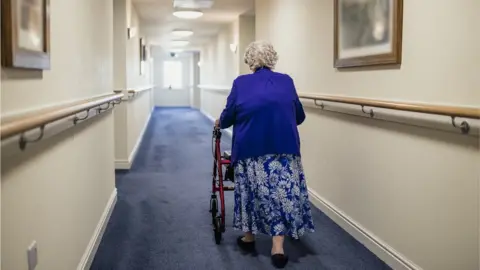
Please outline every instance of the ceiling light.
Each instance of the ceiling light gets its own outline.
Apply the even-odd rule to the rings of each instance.
[[[184,19],[196,19],[204,15],[203,14],[201,11],[189,10],[179,10],[181,11],[177,11],[173,12],[173,15],[179,18]]]
[[[178,46],[185,46],[189,44],[189,42],[188,41],[176,40],[178,41],[173,41],[172,40],[171,45],[175,47]]]
[[[193,35],[193,31],[187,30],[174,30],[173,29],[172,34],[179,37],[187,37]]]

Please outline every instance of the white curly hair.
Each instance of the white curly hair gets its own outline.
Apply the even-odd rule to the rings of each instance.
[[[247,46],[244,56],[244,62],[249,66],[250,70],[254,71],[260,68],[265,67],[270,69],[274,69],[278,60],[278,54],[274,49],[272,44],[268,42],[264,41],[254,41]]]

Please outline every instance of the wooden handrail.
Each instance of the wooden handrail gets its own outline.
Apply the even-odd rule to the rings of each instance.
[[[339,96],[318,94],[298,93],[299,98],[313,100],[317,106],[323,108],[324,104],[317,104],[317,101],[322,101],[347,104],[355,105],[359,105],[364,113],[369,113],[372,118],[374,115],[373,110],[366,112],[363,107],[372,107],[403,111],[429,114],[436,115],[448,116],[452,118],[452,125],[455,127],[460,129],[464,134],[469,133],[470,129],[470,125],[466,121],[462,121],[459,125],[455,123],[455,118],[459,117],[471,119],[480,119],[480,108],[470,107],[449,106],[443,105],[402,102],[391,101],[370,99]]]
[[[93,108],[98,107],[99,112],[106,110],[113,104],[118,104],[121,100],[124,94],[120,94],[109,94],[91,98],[89,98],[63,105],[34,111],[28,113],[23,115],[6,120],[2,119],[0,134],[1,140],[3,140],[39,127],[43,129],[44,126],[48,124],[76,114],[83,111],[88,111]],[[108,104],[108,108],[101,108],[100,105]]]
[[[461,107],[429,104],[412,103],[404,102],[387,101],[370,99],[347,97],[328,95],[300,93],[298,93],[300,98],[320,101],[324,101],[356,105],[388,109],[422,113],[448,116],[455,117],[460,117],[474,119],[480,119],[480,108]]]
[[[117,94],[125,92],[128,94],[123,98],[123,101],[125,101],[131,100],[135,97],[140,93],[145,91],[153,89],[156,86],[152,85],[147,85],[149,86],[140,87],[135,89],[131,89],[119,90],[119,89],[112,91]]]
[[[140,87],[135,89],[132,89],[128,90],[128,93],[132,94],[136,94],[147,90],[153,89],[154,87],[153,85],[149,85],[149,86]]]

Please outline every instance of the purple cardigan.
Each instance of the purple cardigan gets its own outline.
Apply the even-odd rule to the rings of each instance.
[[[300,155],[300,141],[297,126],[305,120],[305,112],[296,92],[294,82],[290,76],[272,71],[266,68],[261,68],[252,74],[242,75],[235,79],[230,93],[227,99],[227,104],[220,117],[220,126],[223,130],[233,125],[232,148],[232,162],[261,156],[269,154],[287,154]]]

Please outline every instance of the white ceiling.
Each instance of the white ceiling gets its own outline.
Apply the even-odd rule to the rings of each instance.
[[[204,44],[217,34],[221,27],[234,21],[242,14],[253,14],[254,6],[254,0],[214,0],[213,6],[209,9],[201,10],[205,14],[198,19],[190,20],[180,19],[172,15],[174,9],[173,4],[173,0],[133,0],[134,6],[141,20],[143,34],[146,35],[152,44],[158,45],[166,49],[172,49],[169,43],[173,40],[183,38],[177,38],[171,34],[173,29],[186,29],[191,30],[195,33],[187,38],[191,43],[183,49],[190,50],[198,50]]]

